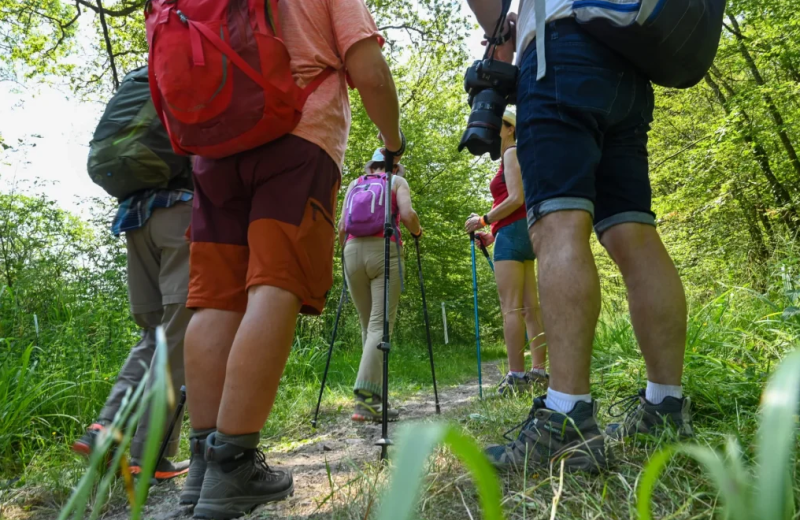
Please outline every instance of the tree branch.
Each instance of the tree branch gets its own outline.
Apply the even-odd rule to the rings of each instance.
[[[76,3],[82,5],[98,14],[113,17],[124,17],[129,15],[144,7],[145,2],[137,2],[121,9],[117,10],[110,10],[103,8],[99,1],[96,6],[85,0],[76,0]]]
[[[96,0],[97,10],[102,28],[107,52],[110,62],[110,67],[112,71],[112,77],[115,91],[119,88],[119,78],[115,61],[115,56],[110,38],[104,10],[102,6],[101,0]],[[77,1],[82,2],[82,0],[78,0]]]

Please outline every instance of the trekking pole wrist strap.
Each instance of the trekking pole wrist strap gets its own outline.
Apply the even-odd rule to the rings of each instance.
[[[406,148],[406,138],[402,130],[400,130],[401,146],[399,150],[395,151],[390,151],[387,146],[385,149],[387,154],[391,155],[393,157],[398,157],[402,156],[405,152]]]

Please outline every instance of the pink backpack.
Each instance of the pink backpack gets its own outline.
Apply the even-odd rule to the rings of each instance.
[[[385,220],[385,201],[387,185],[387,174],[367,174],[358,178],[356,186],[352,188],[345,201],[345,229],[348,234],[357,237],[363,237],[374,236],[382,232]]]

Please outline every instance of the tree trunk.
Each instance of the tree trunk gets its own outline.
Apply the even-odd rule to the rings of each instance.
[[[781,142],[790,160],[790,162],[799,180],[800,180],[800,160],[785,128],[785,123],[783,118],[772,98],[769,94],[763,92],[763,97],[770,115],[776,127]],[[744,37],[741,33],[739,25],[736,19],[732,14],[728,14],[728,18],[735,31],[731,31],[737,40],[739,50],[746,62],[757,85],[761,86],[765,86],[765,81],[760,72],[752,56],[744,43]]]
[[[762,145],[752,134],[752,125],[749,116],[745,111],[740,110],[745,123],[742,129],[743,140],[747,143],[752,153],[771,189],[777,204],[785,208],[783,212],[783,221],[792,232],[796,232],[798,228],[797,215],[789,192],[777,178],[771,168],[768,154]],[[716,96],[726,114],[730,115],[729,99],[727,99],[717,83],[711,78],[710,74],[706,74],[705,80]],[[733,94],[733,90],[722,82],[729,95]]]
[[[734,198],[739,205],[745,218],[745,220],[755,251],[755,255],[761,263],[765,262],[769,256],[769,252],[765,243],[761,229],[758,224],[758,216],[754,207],[743,192],[738,182],[734,180],[732,192]]]

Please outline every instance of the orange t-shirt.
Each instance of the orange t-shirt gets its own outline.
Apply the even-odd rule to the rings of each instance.
[[[344,64],[344,57],[352,45],[367,38],[381,39],[376,25],[363,0],[280,0],[278,6],[285,43],[291,58],[291,69],[298,86],[304,87],[329,66],[339,71],[325,80],[322,84],[308,99],[303,110],[301,121],[292,133],[319,146],[328,153],[341,169],[351,122],[351,116]]]

